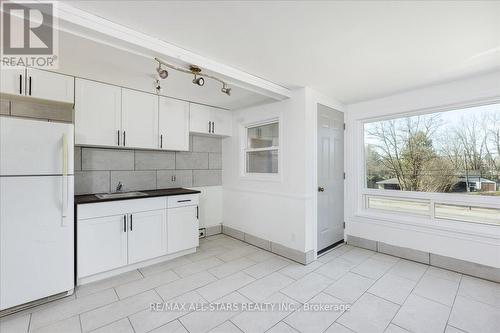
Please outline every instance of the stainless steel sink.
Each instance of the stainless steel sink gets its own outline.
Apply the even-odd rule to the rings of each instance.
[[[136,197],[145,196],[148,194],[141,192],[118,192],[114,193],[110,193],[100,194],[96,194],[95,196],[100,199],[110,199],[121,198]]]

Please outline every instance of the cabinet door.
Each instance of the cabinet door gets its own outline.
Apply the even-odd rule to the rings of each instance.
[[[205,106],[191,103],[190,106],[190,132],[206,134],[209,134],[210,111],[210,107]]]
[[[77,225],[77,274],[79,278],[106,271],[123,266],[127,264],[127,234],[126,215],[111,216],[82,220],[78,220]]]
[[[25,77],[25,68],[18,68],[10,69],[2,68],[0,72],[0,92],[3,93],[15,95],[24,95]]]
[[[158,124],[158,96],[151,94],[136,91],[128,89],[122,89],[122,140],[123,146],[128,147],[156,149],[159,147]]]
[[[188,151],[189,149],[189,103],[164,97],[159,97],[159,122],[160,148],[165,150]]]
[[[74,104],[74,77],[32,68],[27,68],[27,76],[25,94],[32,97],[47,100],[69,103]]]
[[[160,210],[157,210],[135,213],[130,214],[128,225],[128,263],[130,264],[157,257],[166,254],[167,244],[167,235],[166,212],[165,208]]]
[[[211,120],[213,123],[213,134],[223,136],[232,136],[232,116],[231,111],[221,109],[211,108]]]
[[[167,222],[168,226],[167,231],[168,238],[167,241],[168,253],[172,253],[196,247],[199,245],[198,229],[199,225],[197,215],[197,206],[188,206],[184,207],[174,208],[167,209]]]
[[[77,78],[75,84],[75,144],[85,145],[116,146],[121,144],[121,88],[114,86],[87,80]]]

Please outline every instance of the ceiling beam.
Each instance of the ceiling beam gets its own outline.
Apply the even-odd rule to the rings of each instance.
[[[211,73],[222,77],[232,84],[276,100],[283,100],[291,97],[291,91],[284,87],[232,67],[207,58],[169,43],[134,30],[66,4],[59,2],[55,15],[58,19],[59,29],[116,47],[145,55],[156,56],[183,66],[194,64]]]

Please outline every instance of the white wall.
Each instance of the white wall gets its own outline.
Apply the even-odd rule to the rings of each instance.
[[[396,216],[392,218],[384,218],[378,215],[361,210],[361,193],[364,183],[362,155],[364,150],[362,139],[362,122],[366,119],[384,117],[404,113],[420,112],[424,110],[443,110],[483,102],[500,100],[500,72],[489,74],[406,92],[383,98],[347,105],[346,162],[346,230],[347,234],[392,244],[492,266],[500,268],[500,231],[498,226],[493,226],[455,222],[420,221],[416,218],[403,218]],[[500,207],[500,198],[497,205]]]
[[[294,90],[291,99],[270,104],[233,111],[233,136],[223,140],[223,187],[224,191],[223,220],[225,225],[297,250],[306,252],[315,249],[316,243],[316,145],[316,107],[318,103],[341,110],[344,106],[307,88]],[[241,142],[243,127],[247,124],[266,120],[279,117],[282,137],[280,142],[281,154],[281,179],[275,181],[255,180],[242,177]]]

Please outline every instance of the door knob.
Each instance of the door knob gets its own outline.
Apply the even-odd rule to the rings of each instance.
[[[318,192],[323,192],[326,190],[322,187],[318,187]]]

